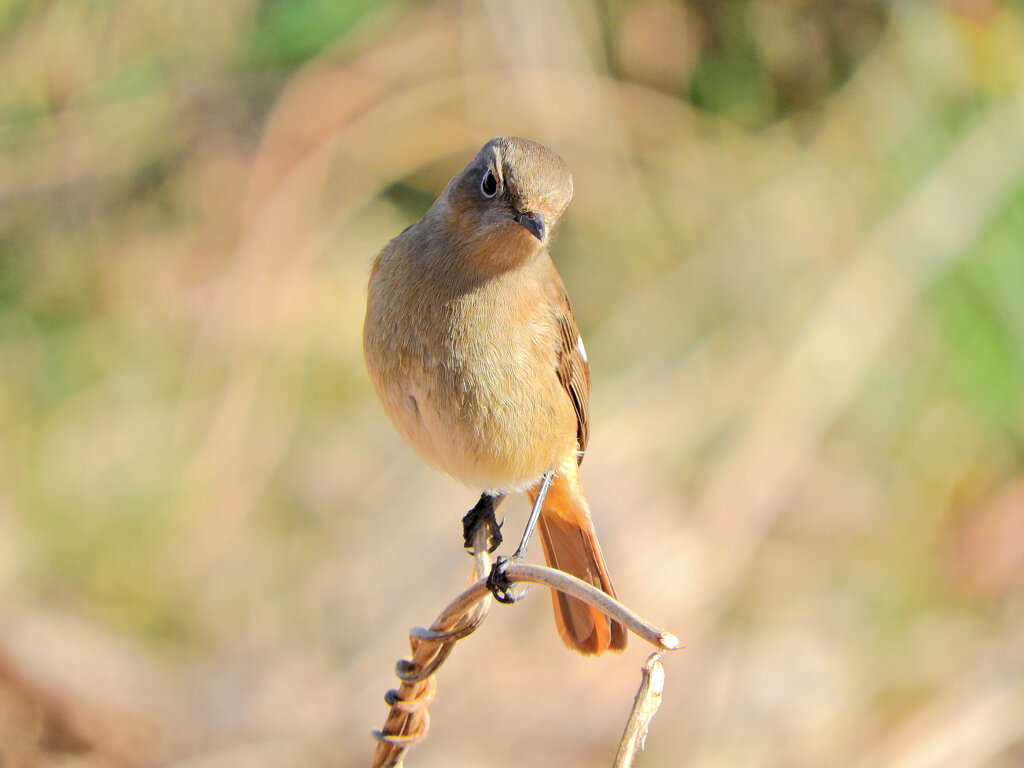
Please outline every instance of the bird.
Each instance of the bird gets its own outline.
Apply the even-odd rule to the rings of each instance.
[[[573,195],[573,177],[566,163],[554,151],[530,139],[501,135],[488,141],[462,171],[455,175],[423,216],[384,246],[371,264],[363,336],[364,359],[372,385],[394,427],[425,461],[482,494],[463,521],[468,548],[472,528],[510,494],[524,491],[532,502],[546,562],[615,596],[578,472],[590,435],[589,404],[592,380],[587,356],[563,283],[547,249],[551,236]],[[626,648],[626,627],[583,602],[552,589],[556,626],[566,646],[587,656]],[[513,561],[523,555],[533,525],[529,525]],[[512,598],[489,581],[495,595],[505,603]]]

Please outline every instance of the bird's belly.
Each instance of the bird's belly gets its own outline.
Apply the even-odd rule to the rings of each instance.
[[[386,397],[388,413],[398,428],[425,460],[467,485],[480,490],[508,492],[519,491],[533,486],[544,472],[554,470],[575,448],[575,416],[564,393],[544,391],[536,378],[525,377],[522,369],[511,366],[493,368],[482,374],[469,370],[440,366],[416,372]]]

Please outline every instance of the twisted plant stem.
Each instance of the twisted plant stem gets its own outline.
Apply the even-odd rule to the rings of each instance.
[[[487,553],[485,526],[480,526],[475,543],[474,583],[455,598],[442,612],[429,629],[415,628],[410,633],[411,658],[399,660],[395,672],[401,681],[400,687],[387,693],[384,700],[391,708],[383,727],[372,735],[379,741],[372,768],[394,768],[401,766],[407,749],[425,737],[429,728],[428,706],[436,692],[435,673],[451,652],[456,642],[474,632],[486,617],[492,601],[486,581],[491,561]],[[647,726],[658,707],[664,674],[660,661],[661,652],[679,648],[678,638],[651,624],[602,591],[566,573],[545,567],[519,564],[508,568],[505,575],[510,583],[532,583],[558,590],[582,601],[621,623],[639,637],[659,649],[645,664],[643,682],[616,758],[615,768],[628,768],[643,741]]]

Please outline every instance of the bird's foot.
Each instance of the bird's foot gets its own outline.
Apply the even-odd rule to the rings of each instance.
[[[501,532],[502,524],[497,521],[495,513],[495,497],[483,493],[476,505],[466,513],[462,520],[463,525],[464,545],[467,550],[474,551],[476,534],[481,526],[487,526],[487,552],[492,553],[499,547],[503,540]]]
[[[510,558],[502,556],[496,559],[486,580],[486,584],[495,599],[501,604],[511,604],[523,598],[526,593],[526,588],[516,592],[512,591],[514,585],[508,580],[506,573],[509,566],[518,562],[519,558]]]

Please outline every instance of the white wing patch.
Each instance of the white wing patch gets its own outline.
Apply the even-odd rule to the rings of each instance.
[[[577,339],[577,345],[576,343],[577,350],[584,363],[589,363],[583,341],[581,336],[578,336]]]

